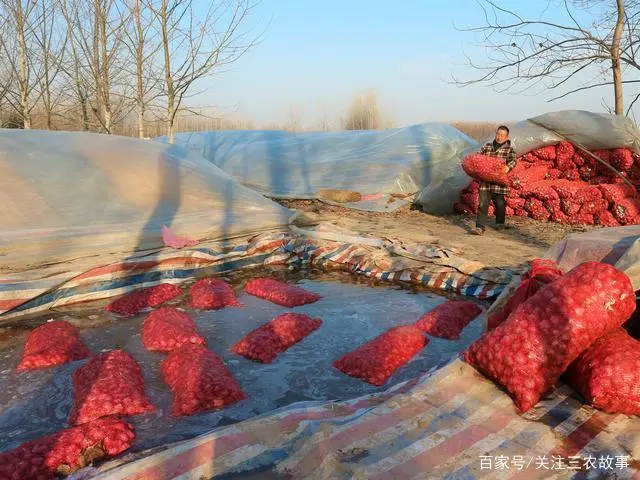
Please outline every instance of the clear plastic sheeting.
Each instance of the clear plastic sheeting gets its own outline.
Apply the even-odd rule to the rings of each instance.
[[[232,424],[301,401],[330,401],[354,398],[366,394],[382,392],[394,385],[417,377],[429,370],[444,365],[480,336],[481,324],[477,318],[464,329],[459,340],[452,341],[431,337],[429,344],[406,365],[397,370],[383,387],[374,387],[360,380],[346,376],[332,366],[334,360],[392,327],[413,323],[423,314],[447,299],[436,295],[415,294],[398,288],[371,287],[349,283],[351,276],[343,274],[324,280],[304,280],[298,286],[324,296],[318,302],[293,309],[292,311],[323,319],[321,327],[277,357],[272,364],[255,363],[230,352],[229,348],[254,328],[289,310],[285,308],[243,293],[237,297],[245,305],[216,311],[196,311],[187,307],[187,295],[169,303],[187,311],[196,322],[199,333],[206,338],[209,348],[220,355],[249,398],[220,411],[212,411],[188,417],[171,417],[172,394],[161,378],[160,363],[167,355],[150,352],[143,347],[140,336],[141,324],[146,314],[130,320],[116,319],[101,311],[98,326],[80,331],[83,340],[93,353],[120,347],[131,353],[141,366],[146,383],[146,392],[158,409],[152,413],[128,418],[134,423],[137,436],[133,451],[139,451],[194,437],[226,424]],[[21,354],[25,334],[2,351],[0,357],[0,423],[3,433],[0,437],[0,451],[8,450],[27,440],[36,438],[64,427],[71,407],[72,397],[72,372],[85,362],[79,361],[51,369],[18,373],[14,371]],[[77,325],[86,324],[86,313],[70,316]]]
[[[519,156],[544,146],[556,144],[564,140],[579,144],[590,150],[619,148],[626,147],[636,152],[640,152],[640,131],[633,121],[627,117],[577,110],[568,110],[544,114],[515,124],[510,127],[510,139]]]
[[[568,271],[580,264],[587,261],[599,261],[613,265],[630,277],[635,290],[640,290],[640,226],[635,225],[625,227],[598,229],[586,233],[570,235],[556,244],[545,254],[545,258],[549,258],[555,260],[563,271]]]
[[[60,132],[0,130],[0,257],[4,271],[18,272],[48,264],[109,254],[122,258],[163,247],[161,231],[163,225],[170,227],[176,235],[183,235],[198,240],[227,239],[286,226],[292,212],[238,183],[214,165],[178,146],[127,138],[81,132]]]
[[[277,198],[318,198],[321,190],[331,189],[358,193],[363,198],[359,201],[344,203],[347,207],[373,211],[390,211],[405,204],[411,200],[399,201],[398,197],[418,195],[417,200],[425,210],[434,213],[449,213],[458,193],[470,180],[461,167],[462,158],[469,152],[478,148],[478,143],[451,126],[437,123],[431,123],[386,130],[316,133],[297,133],[277,131],[247,132],[217,131],[176,134],[176,144],[195,151],[245,185],[263,194]],[[159,142],[167,142],[166,137],[159,137]]]

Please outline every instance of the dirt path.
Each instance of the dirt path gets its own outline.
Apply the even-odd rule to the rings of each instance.
[[[470,231],[474,224],[474,217],[455,215],[439,217],[406,208],[401,209],[393,213],[382,213],[362,212],[330,205],[314,200],[279,200],[280,203],[290,208],[314,213],[323,220],[357,232],[388,237],[395,237],[419,242],[436,243],[449,248],[457,249],[460,255],[470,260],[480,261],[489,266],[519,270],[529,260],[543,255],[548,248],[569,234],[587,231],[594,227],[579,227],[547,222],[538,222],[528,218],[510,217],[507,222],[511,228],[500,232],[488,227],[484,236],[471,235]]]

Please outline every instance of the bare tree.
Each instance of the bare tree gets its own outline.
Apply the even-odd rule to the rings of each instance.
[[[617,115],[625,114],[623,100],[623,85],[640,83],[636,77],[640,72],[640,0],[565,0],[548,2],[548,8],[557,10],[560,2],[567,21],[557,22],[540,19],[525,19],[516,12],[506,9],[493,0],[478,0],[484,14],[484,25],[462,30],[481,34],[483,39],[481,45],[488,53],[488,59],[485,65],[479,65],[468,58],[468,64],[481,73],[478,77],[468,80],[452,79],[459,85],[483,83],[490,85],[500,92],[520,93],[536,86],[560,92],[548,101],[553,101],[575,93],[603,86],[614,86],[614,110]],[[571,86],[571,82],[590,72],[595,76],[580,86]],[[639,93],[627,108],[626,115],[640,97]],[[578,19],[588,16],[592,17],[590,22]]]
[[[347,112],[347,116],[343,127],[347,130],[364,130],[379,129],[381,125],[380,112],[376,92],[369,91],[364,94],[358,95],[354,99]]]
[[[254,7],[250,0],[225,0],[211,1],[206,9],[201,5],[202,10],[196,12],[193,0],[149,0],[149,7],[153,10],[160,33],[161,47],[164,70],[164,95],[166,103],[166,122],[168,141],[174,143],[174,122],[185,98],[199,80],[209,76],[236,61],[255,44],[255,40],[246,41],[246,34],[240,30]]]

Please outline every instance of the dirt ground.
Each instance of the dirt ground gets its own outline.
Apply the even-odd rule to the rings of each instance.
[[[489,227],[483,236],[475,236],[470,233],[475,221],[475,217],[460,215],[436,216],[412,209],[408,206],[391,213],[363,212],[331,205],[315,200],[277,200],[288,208],[311,212],[321,220],[356,232],[421,242],[433,243],[457,250],[458,254],[466,259],[483,262],[488,266],[517,270],[521,270],[528,260],[542,256],[548,248],[569,234],[584,232],[596,227],[562,225],[551,222],[539,222],[528,218],[512,217],[507,218],[508,229],[499,231]]]

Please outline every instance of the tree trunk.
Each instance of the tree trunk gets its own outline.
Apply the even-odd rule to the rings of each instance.
[[[167,15],[167,0],[162,0],[161,15],[161,30],[164,54],[165,72],[165,82],[167,94],[167,130],[168,142],[172,145],[174,142],[174,121],[176,113],[175,110],[175,93],[172,75],[171,74],[170,49],[168,34]]]
[[[15,14],[16,28],[18,40],[20,63],[19,82],[20,98],[20,112],[23,119],[23,125],[24,129],[31,129],[31,120],[29,102],[29,72],[28,68],[26,47],[24,27],[24,19],[21,0],[15,0]]]
[[[100,22],[101,53],[102,57],[101,66],[101,80],[102,84],[101,88],[103,97],[102,101],[103,111],[104,127],[108,134],[111,134],[111,130],[112,114],[110,100],[109,69],[109,63],[107,47],[106,18],[107,13],[101,9]]]
[[[144,45],[144,32],[141,23],[140,0],[136,0],[134,10],[138,42],[136,46],[136,64],[137,84],[138,106],[138,134],[140,139],[145,138],[145,125],[144,121],[145,105],[145,100],[143,78]]]
[[[624,115],[623,106],[623,91],[622,76],[620,58],[620,44],[625,22],[624,0],[617,0],[617,20],[611,47],[611,57],[613,77],[615,101],[615,115]]]

